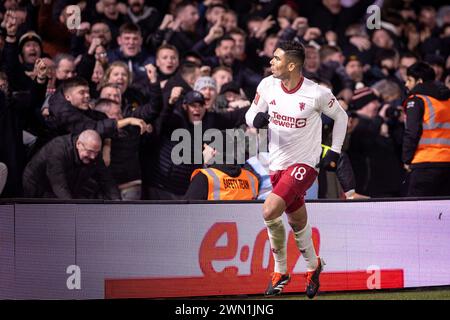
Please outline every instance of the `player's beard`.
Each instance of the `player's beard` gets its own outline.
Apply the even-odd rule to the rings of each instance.
[[[286,75],[281,72],[274,72],[273,69],[271,70],[272,72],[273,77],[277,79],[284,80],[288,78]]]
[[[278,79],[279,78],[276,72],[273,71],[275,70],[271,67],[270,69],[273,77]]]
[[[288,78],[289,78],[289,73],[286,69],[286,68],[281,67],[271,66],[271,70],[273,77],[277,79],[284,80]]]

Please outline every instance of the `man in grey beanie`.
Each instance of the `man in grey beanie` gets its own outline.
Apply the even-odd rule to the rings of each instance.
[[[218,93],[216,84],[215,80],[211,77],[207,76],[204,76],[197,79],[194,86],[194,90],[202,93],[204,97],[205,101],[205,106],[207,111],[214,111],[217,109],[217,105],[216,100]]]

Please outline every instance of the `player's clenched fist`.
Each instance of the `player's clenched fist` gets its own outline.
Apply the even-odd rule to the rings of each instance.
[[[268,113],[262,112],[260,112],[256,114],[256,115],[253,122],[253,126],[258,129],[262,128],[268,125],[270,121],[270,116]]]

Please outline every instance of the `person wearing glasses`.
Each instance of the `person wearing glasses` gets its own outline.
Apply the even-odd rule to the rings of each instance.
[[[108,169],[107,169],[101,156],[102,141],[99,134],[93,130],[86,130],[77,135],[68,135],[60,136],[52,140],[36,153],[26,167],[23,174],[23,180],[24,196],[28,198],[47,198],[70,199],[92,199],[121,200],[120,193]],[[88,184],[91,179],[95,180],[98,186],[98,190],[94,194]]]

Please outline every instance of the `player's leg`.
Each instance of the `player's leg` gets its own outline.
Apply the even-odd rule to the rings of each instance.
[[[317,293],[320,286],[319,276],[323,268],[324,263],[322,259],[317,256],[312,239],[312,230],[311,226],[308,222],[306,207],[302,198],[302,203],[299,204],[301,207],[287,214],[289,223],[294,231],[294,236],[298,247],[302,254],[302,255],[306,262],[307,267],[306,280],[306,293],[309,298],[313,298]]]
[[[303,164],[297,164],[288,168],[287,173],[280,179],[280,183],[291,184],[291,193],[295,194],[293,201],[289,202],[285,211],[288,217],[288,221],[294,231],[294,236],[298,247],[307,264],[307,285],[306,292],[308,297],[311,298],[315,296],[319,288],[319,276],[323,266],[323,260],[318,258],[313,245],[312,238],[312,229],[309,224],[304,200],[304,196],[313,183],[317,176],[317,172],[310,166]]]
[[[281,217],[286,207],[285,201],[278,195],[272,192],[266,199],[263,206],[263,216],[265,224],[267,228],[268,235],[275,264],[274,268],[274,272],[264,295],[270,296],[280,294],[285,286],[289,281],[290,277],[287,271],[286,242],[286,235],[284,225]]]
[[[289,224],[293,230],[297,246],[301,252],[306,262],[307,267],[307,271],[312,271],[316,269],[318,264],[318,259],[313,245],[312,238],[312,229],[308,221],[306,207],[303,202],[300,207],[293,212],[287,214]]]

